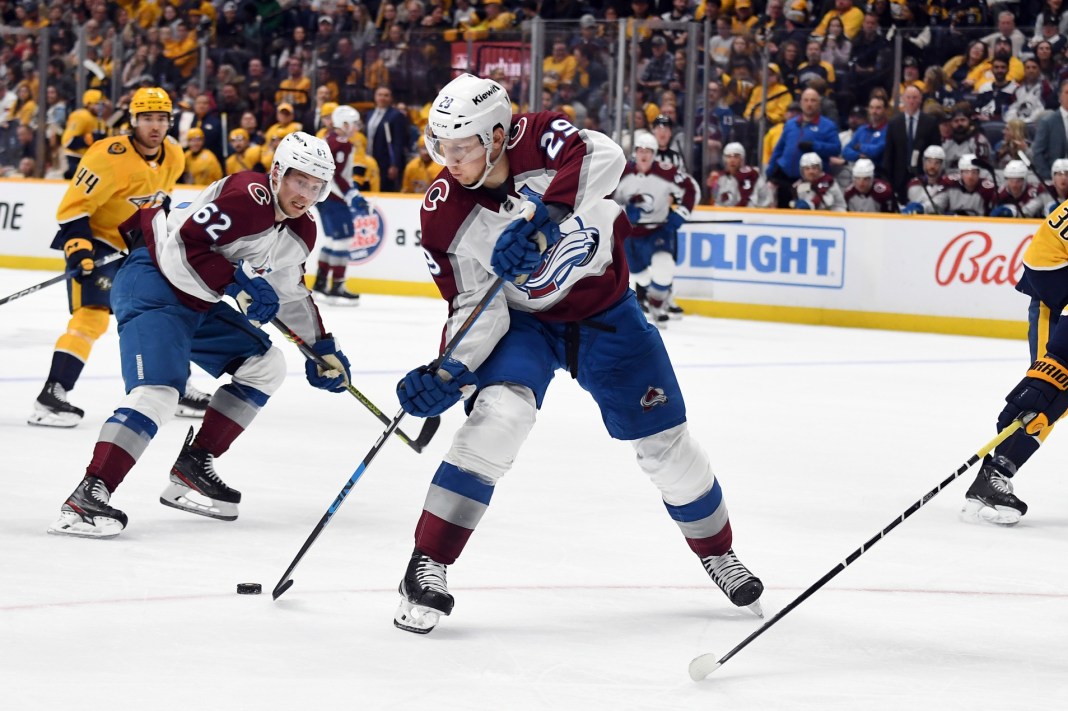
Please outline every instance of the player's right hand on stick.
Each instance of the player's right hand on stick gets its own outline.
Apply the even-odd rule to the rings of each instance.
[[[244,299],[240,293],[235,296],[242,310],[251,321],[260,324],[268,322],[275,317],[279,309],[279,300],[275,291],[268,281],[257,274],[242,260],[237,265],[234,276],[234,284],[239,292],[243,292]]]
[[[95,267],[94,262],[94,252],[92,243],[89,239],[81,238],[73,238],[66,241],[64,245],[64,252],[66,260],[66,267],[68,272],[77,270],[73,277],[77,281],[81,282],[92,273]]]
[[[434,373],[428,365],[420,366],[409,372],[397,385],[397,394],[402,408],[410,414],[425,418],[440,415],[461,399],[468,397],[476,390],[478,381],[477,376],[466,368],[464,364],[454,359],[446,359]]]
[[[518,218],[507,226],[495,244],[491,260],[491,264],[495,273],[503,279],[514,282],[521,277],[533,273],[541,263],[545,250],[555,245],[560,239],[560,228],[550,217],[543,203],[536,198],[529,198],[525,206],[530,218]]]
[[[1035,413],[1035,417],[1024,425],[1025,431],[1031,435],[1036,435],[1059,419],[1068,408],[1068,366],[1058,358],[1047,353],[1032,364],[1025,377],[1006,397],[1007,404],[999,418],[999,425],[1002,429],[1020,416],[1029,413]]]

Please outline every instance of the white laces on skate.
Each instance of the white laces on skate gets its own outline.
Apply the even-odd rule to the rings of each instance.
[[[999,493],[1009,495],[1013,494],[1013,489],[1011,481],[1004,475],[997,471],[992,471],[989,476],[989,481],[992,487]]]
[[[210,479],[224,487],[226,486],[225,484],[217,474],[214,469],[213,462],[213,455],[206,451],[203,453],[203,464],[201,472]]]
[[[65,388],[60,383],[53,383],[50,389],[50,394],[59,401],[65,404],[69,404]]]
[[[208,394],[198,389],[190,383],[187,383],[183,397],[189,400],[207,403],[210,399]]]
[[[721,556],[711,556],[702,558],[702,562],[707,572],[712,579],[723,591],[730,598],[736,589],[753,578],[752,574],[735,556],[733,552],[729,551]]]
[[[110,494],[102,480],[97,479],[93,484],[89,490],[88,493],[94,500],[104,505],[109,505]]]
[[[426,556],[421,556],[420,560],[416,567],[415,576],[417,582],[422,588],[448,595],[445,576],[446,574],[446,566]]]

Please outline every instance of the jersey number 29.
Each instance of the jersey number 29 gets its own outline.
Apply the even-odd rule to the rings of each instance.
[[[579,130],[568,121],[564,119],[555,119],[550,124],[551,130],[542,134],[539,143],[545,150],[550,160],[555,160],[563,146],[566,138]]]

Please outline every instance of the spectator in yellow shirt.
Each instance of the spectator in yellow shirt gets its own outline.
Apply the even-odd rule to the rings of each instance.
[[[288,103],[282,103],[277,106],[276,113],[277,123],[270,126],[264,133],[265,144],[271,144],[273,141],[275,145],[285,136],[291,133],[303,130],[302,124],[293,120],[294,116],[294,109],[292,105]]]
[[[501,0],[486,0],[483,5],[486,18],[470,29],[464,32],[464,39],[475,41],[484,40],[490,37],[491,33],[505,31],[510,29],[514,26],[515,17],[513,13],[501,10]]]
[[[205,135],[203,130],[199,128],[190,128],[187,134],[187,140],[189,147],[185,152],[185,173],[182,180],[183,184],[202,185],[208,185],[223,177],[223,171],[217,157],[209,150],[205,150]]]
[[[267,171],[261,162],[261,146],[251,143],[248,131],[243,128],[237,128],[230,132],[229,137],[231,152],[226,161],[226,171],[227,175],[247,170],[263,173]]]
[[[767,123],[772,126],[781,123],[786,119],[787,108],[794,99],[788,88],[781,80],[781,72],[777,64],[769,62],[768,66],[767,110]],[[760,119],[764,94],[762,84],[757,84],[750,95],[743,115],[745,119],[755,123]]]
[[[560,83],[573,83],[577,67],[577,59],[573,54],[569,53],[566,41],[561,38],[553,42],[551,55],[545,58],[543,62],[543,79],[545,88],[555,93]]]
[[[281,81],[275,94],[275,103],[280,104],[290,104],[302,110],[310,104],[311,78],[304,75],[303,65],[299,57],[293,57],[288,60],[287,69],[288,74],[287,78]]]
[[[197,40],[196,33],[190,30],[185,20],[178,20],[174,25],[174,33],[172,38],[163,40],[163,55],[174,63],[182,78],[187,79],[191,78],[199,62]]]
[[[425,146],[425,138],[421,136],[417,144],[418,153],[408,163],[404,169],[401,192],[423,194],[437,176],[441,169],[437,164],[433,162],[430,155]]]
[[[852,4],[852,0],[835,0],[835,6],[825,14],[812,34],[821,37],[825,36],[828,24],[833,17],[840,17],[843,24],[844,33],[848,39],[853,40],[859,32],[864,18],[864,12]]]
[[[735,17],[731,19],[731,30],[732,34],[752,37],[754,30],[760,20],[753,12],[751,0],[736,0],[735,5]]]

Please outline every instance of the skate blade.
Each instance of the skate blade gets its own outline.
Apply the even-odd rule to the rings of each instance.
[[[217,501],[209,498],[182,484],[171,482],[160,496],[160,503],[167,506],[218,520],[230,521],[238,519],[238,509],[236,504]]]
[[[27,424],[35,426],[59,428],[72,428],[78,425],[84,417],[75,413],[57,413],[35,404],[34,412],[27,419]]]
[[[394,625],[399,629],[418,634],[427,634],[435,628],[440,620],[441,612],[433,608],[414,604],[403,597],[394,618]]]
[[[989,506],[979,501],[967,499],[961,511],[960,517],[963,521],[971,523],[988,524],[1009,527],[1018,524],[1022,516],[1019,511],[1008,507]]]
[[[206,408],[200,408],[188,406],[179,403],[175,411],[175,417],[202,419],[205,416]]]
[[[327,296],[324,300],[328,305],[338,306],[355,307],[360,305],[360,298],[355,298],[332,296]]]
[[[114,538],[124,529],[120,521],[109,517],[95,517],[95,525],[84,521],[79,514],[72,512],[61,512],[60,518],[47,529],[47,533],[55,535],[88,538]]]

